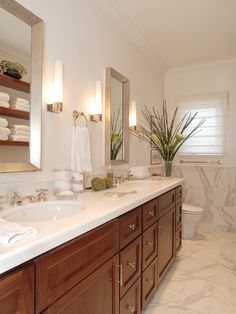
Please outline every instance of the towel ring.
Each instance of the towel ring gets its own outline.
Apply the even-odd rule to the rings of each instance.
[[[84,118],[86,122],[86,128],[87,126],[87,119],[84,113],[83,112],[79,112],[76,110],[73,111],[74,126],[76,127],[76,123],[77,119],[82,118]]]

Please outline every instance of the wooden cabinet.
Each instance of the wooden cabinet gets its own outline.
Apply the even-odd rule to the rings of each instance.
[[[142,243],[141,242],[141,237],[139,237],[120,252],[121,277],[120,293],[120,297],[122,297],[138,278],[140,277],[141,273],[141,251],[142,253],[141,247]]]
[[[120,248],[124,247],[133,240],[141,234],[142,228],[142,224],[141,207],[138,207],[130,212],[121,216],[119,220],[120,222]]]
[[[36,261],[36,312],[39,313],[62,295],[81,281],[96,269],[103,263],[119,251],[119,222],[117,218],[85,234],[77,239],[70,242],[44,255]]]
[[[60,314],[125,314],[134,313],[139,314],[149,301],[160,281],[171,265],[177,253],[181,247],[181,228],[182,190],[180,186],[117,218],[112,220],[45,254],[35,259],[30,266],[25,266],[0,277],[0,314],[7,314]]]
[[[58,314],[56,313],[65,314],[119,314],[119,271],[117,267],[119,260],[118,254],[109,260],[79,284],[77,285],[50,306],[44,313],[51,314]]]
[[[130,313],[136,314],[140,314],[141,312],[141,281],[139,278],[135,283],[124,296],[121,300],[120,303],[120,314],[132,314]]]
[[[163,278],[162,277],[168,269],[174,259],[175,255],[175,209],[172,209],[161,218],[159,219],[158,228],[158,270],[159,278]]]
[[[14,271],[6,275],[0,277],[0,314],[34,314],[34,265],[28,265],[16,271]]]

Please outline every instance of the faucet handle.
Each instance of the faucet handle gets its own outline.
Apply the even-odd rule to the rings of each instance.
[[[46,194],[48,190],[47,189],[39,188],[41,189],[37,189],[36,192],[38,193],[37,196],[37,201],[47,201],[47,199]]]
[[[20,196],[19,192],[14,192],[12,197],[11,200],[10,204],[15,206],[20,205],[22,205],[23,198]]]

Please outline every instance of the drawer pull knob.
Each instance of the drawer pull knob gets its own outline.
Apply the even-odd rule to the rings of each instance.
[[[148,215],[154,217],[155,213],[155,212],[156,211],[152,210],[148,212]]]
[[[134,269],[136,264],[134,263],[136,262],[133,262],[127,261],[127,265],[131,267],[133,269]]]
[[[153,285],[154,280],[152,279],[154,278],[146,278],[146,281],[151,284]]]
[[[153,248],[154,244],[152,241],[148,241],[150,242],[145,243],[152,248]]]
[[[127,304],[127,309],[132,313],[136,312],[135,311],[135,306],[133,305],[134,306]]]
[[[136,228],[136,224],[130,224],[127,226],[130,230],[134,231]]]

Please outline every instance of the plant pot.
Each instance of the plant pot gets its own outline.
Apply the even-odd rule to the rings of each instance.
[[[164,161],[164,167],[165,165],[164,171],[165,169],[164,173],[165,177],[171,177],[172,175],[172,161]]]
[[[3,73],[3,74],[16,79],[21,79],[22,77],[23,76],[16,71],[8,69],[8,70]]]

